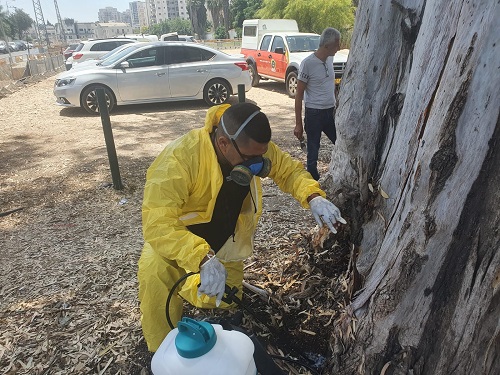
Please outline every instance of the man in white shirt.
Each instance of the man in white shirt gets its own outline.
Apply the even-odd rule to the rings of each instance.
[[[295,99],[295,107],[296,125],[293,133],[299,140],[303,139],[304,127],[307,135],[307,169],[314,179],[318,180],[320,176],[317,167],[318,154],[320,145],[321,133],[325,133],[333,144],[336,140],[336,131],[334,117],[336,101],[335,94],[335,76],[333,66],[333,57],[340,48],[340,32],[333,28],[326,28],[321,35],[318,49],[312,54],[303,60],[300,66],[298,78],[298,84]],[[302,100],[305,104],[304,126],[302,119]]]

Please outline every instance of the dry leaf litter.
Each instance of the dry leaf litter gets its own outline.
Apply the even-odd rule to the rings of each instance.
[[[163,130],[160,139],[166,134],[172,139],[201,124],[206,109],[203,104],[193,103],[164,106],[132,106],[117,110],[112,117],[124,189],[118,192],[112,188],[109,168],[98,120],[86,116],[80,111],[55,108],[51,94],[52,79],[48,79],[0,99],[0,117],[4,118],[0,170],[1,183],[0,252],[0,374],[128,374],[147,375],[150,358],[141,333],[137,293],[137,264],[142,245],[141,218],[140,213],[145,171],[165,144],[155,138],[155,121],[174,121],[179,128]],[[258,334],[273,355],[302,355],[326,374],[335,358],[354,336],[355,322],[345,309],[347,297],[350,293],[348,264],[351,253],[346,226],[335,236],[317,228],[311,214],[289,196],[281,192],[271,180],[264,179],[264,209],[255,239],[256,251],[245,263],[245,281],[267,292],[267,298],[245,289],[244,301],[254,314],[243,313],[243,329]],[[265,84],[248,92],[247,99],[270,106],[261,105],[271,119],[274,141],[294,157],[305,162],[305,155],[291,134],[293,119],[293,100],[287,98],[280,84]],[[217,310],[200,311],[186,305],[185,314],[201,318],[217,317],[236,313]],[[324,142],[321,149],[319,165],[322,173],[326,172],[333,145]],[[281,361],[277,361],[289,374],[308,374],[307,369]],[[14,116],[8,109],[18,102],[25,107]],[[66,121],[76,121],[79,125],[71,128]],[[271,333],[259,320],[272,327]],[[279,103],[272,112],[273,99]],[[41,143],[35,148],[33,139]],[[134,151],[129,156],[127,146]]]

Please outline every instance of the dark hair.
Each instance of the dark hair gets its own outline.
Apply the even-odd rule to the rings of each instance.
[[[237,140],[244,143],[251,139],[259,143],[268,143],[271,138],[271,130],[268,118],[264,113],[260,112],[254,116],[237,137]],[[222,117],[224,124],[229,136],[235,134],[243,123],[255,112],[261,110],[257,105],[250,103],[238,103],[228,108],[224,113]]]

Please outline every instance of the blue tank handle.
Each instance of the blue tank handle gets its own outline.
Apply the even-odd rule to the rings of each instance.
[[[187,358],[197,358],[209,352],[214,346],[217,340],[217,336],[213,327],[210,323],[197,321],[191,318],[183,317],[181,321],[177,324],[178,333],[175,339],[175,343],[178,354],[182,357]]]

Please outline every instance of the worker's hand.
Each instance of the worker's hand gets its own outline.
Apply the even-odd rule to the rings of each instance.
[[[225,289],[225,285],[227,276],[227,272],[224,266],[215,255],[214,255],[201,265],[200,270],[200,274],[201,284],[198,290],[198,295],[205,294],[211,297],[216,296],[216,307],[220,305]]]
[[[320,227],[326,224],[334,234],[337,233],[335,227],[337,223],[346,224],[346,221],[341,217],[341,213],[339,209],[332,203],[326,199],[320,196],[317,196],[309,201],[310,207],[313,215],[316,221]]]
[[[297,123],[294,129],[294,134],[296,138],[300,141],[304,139],[303,133],[304,133],[302,122],[301,120],[300,123]]]

